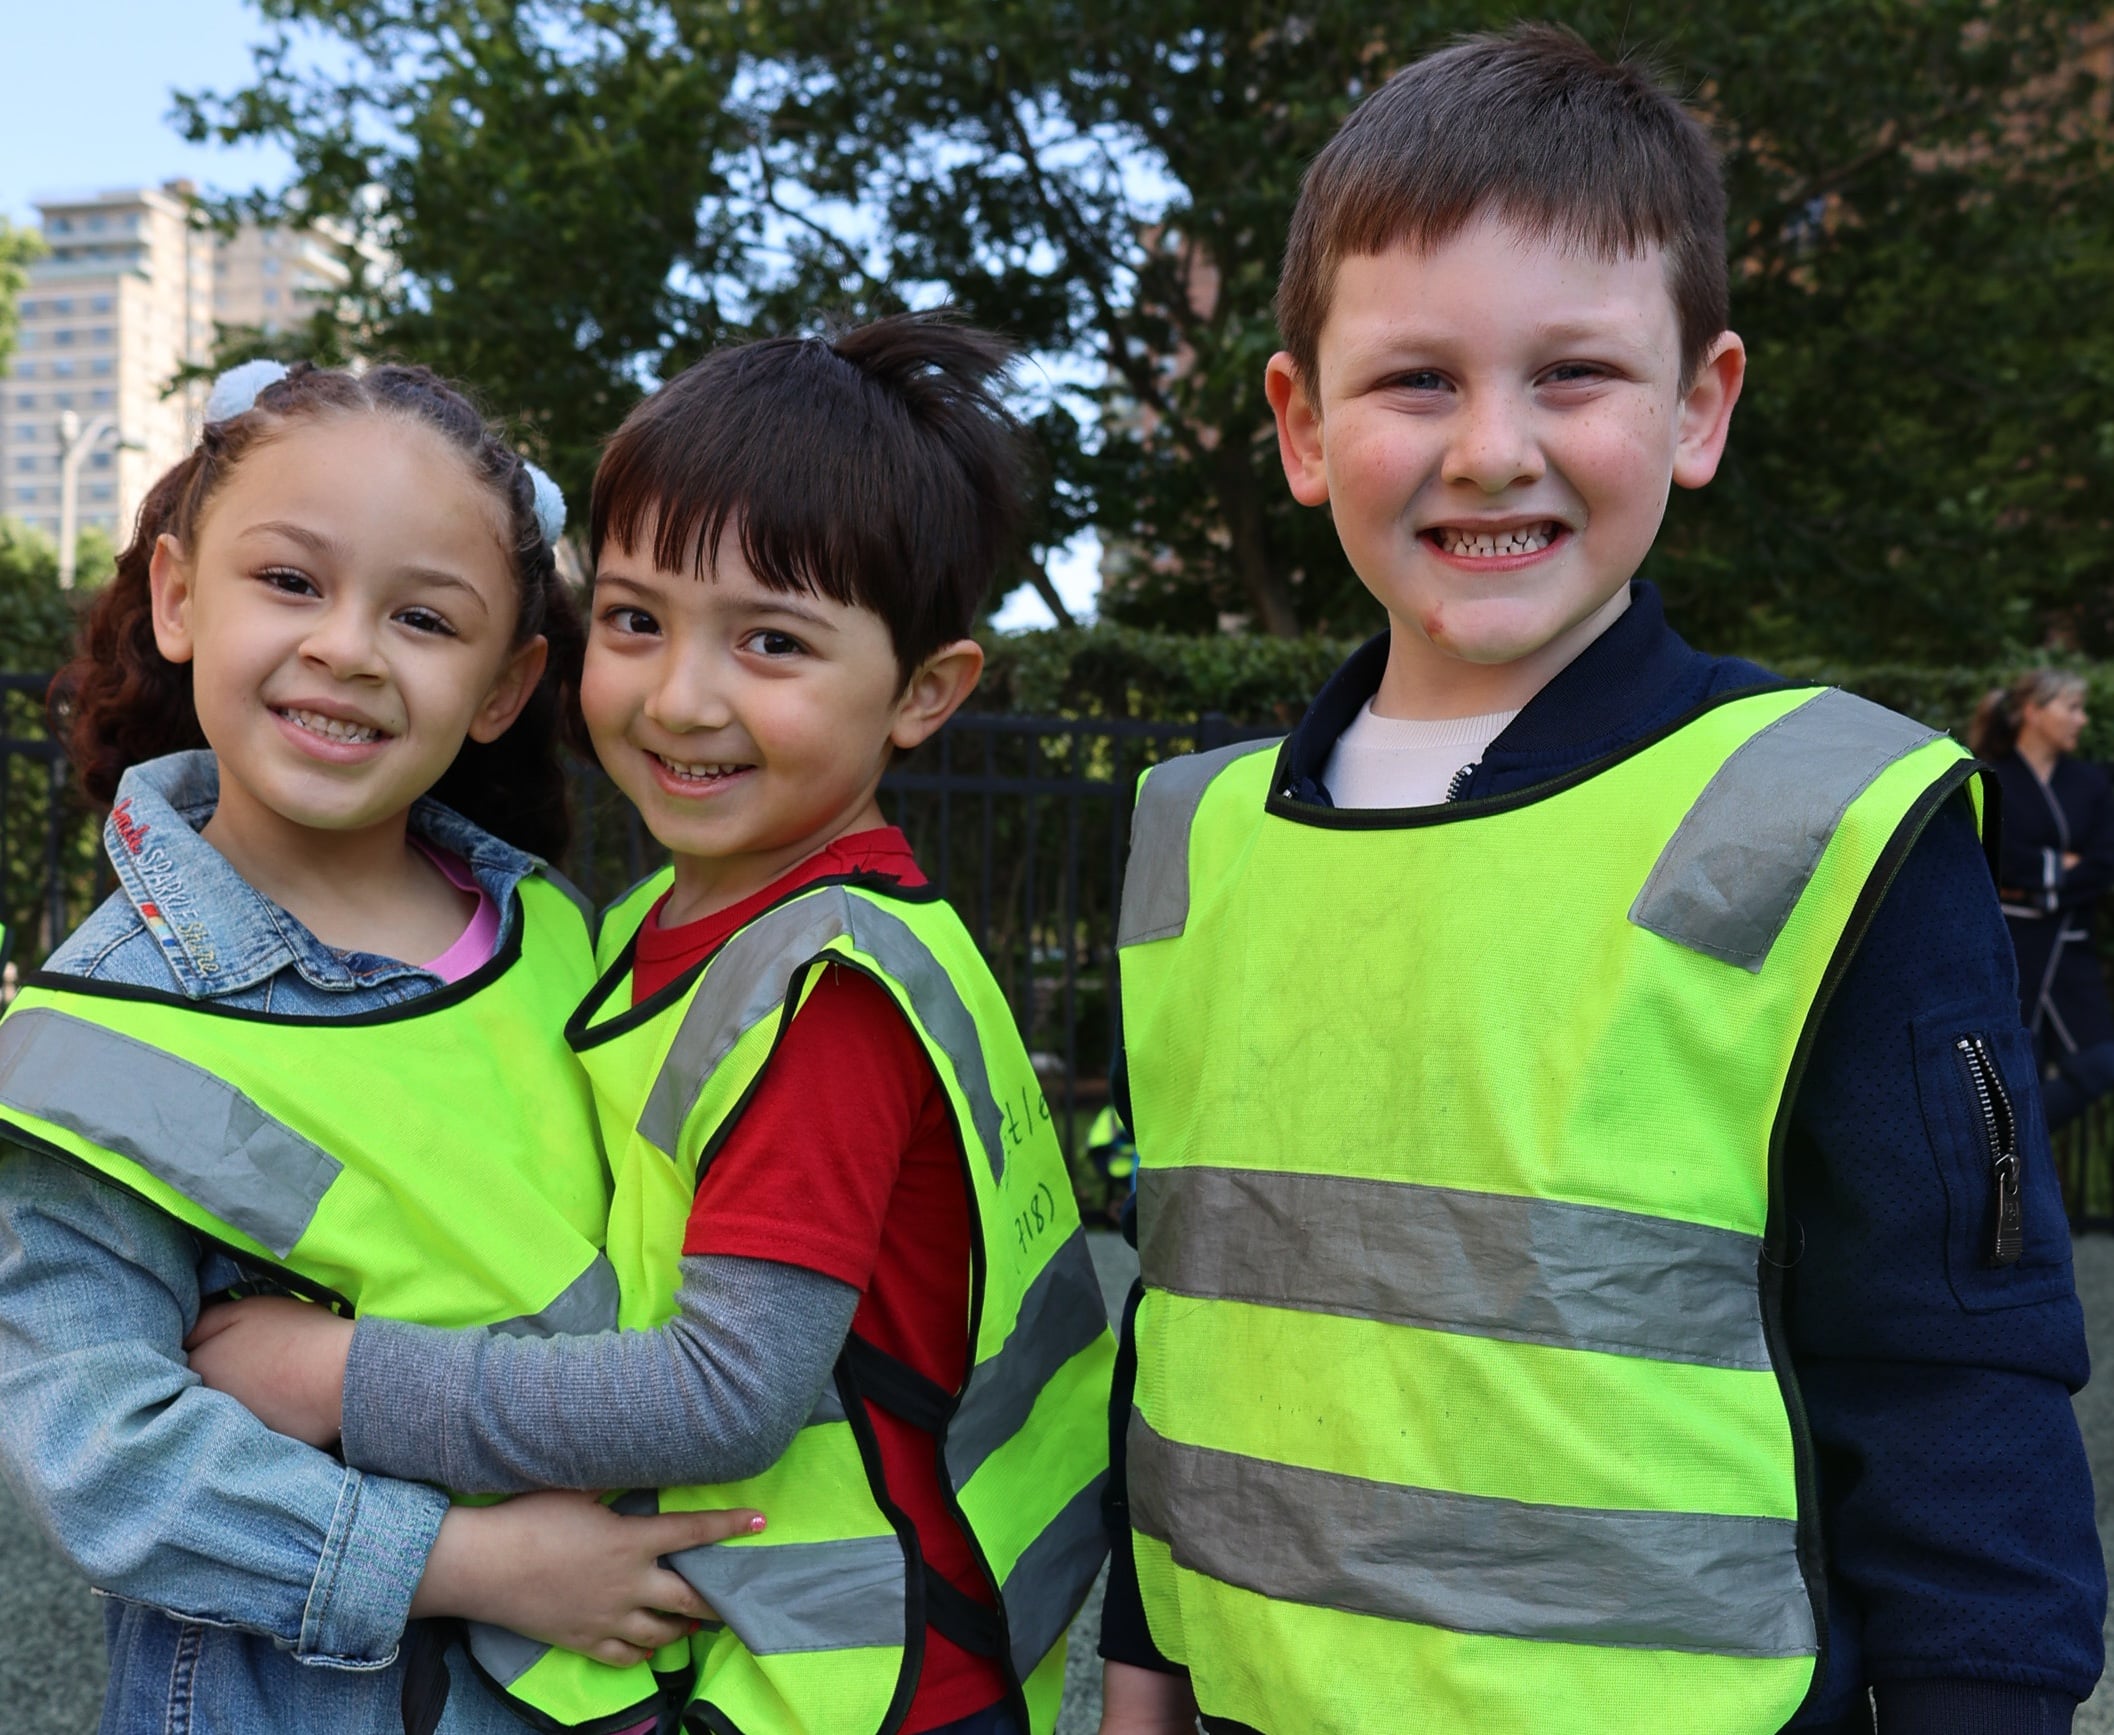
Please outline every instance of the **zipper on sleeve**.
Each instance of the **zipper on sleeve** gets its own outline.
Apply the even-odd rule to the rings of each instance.
[[[1985,1042],[1978,1034],[1958,1037],[1954,1045],[1965,1067],[1987,1140],[1996,1202],[1995,1225],[1988,1265],[2001,1268],[2017,1263],[2023,1251],[2021,1168],[2016,1120],[2011,1102]]]

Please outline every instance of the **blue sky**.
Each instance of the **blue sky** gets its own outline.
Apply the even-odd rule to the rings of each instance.
[[[282,183],[291,170],[285,154],[275,149],[228,149],[185,142],[169,120],[172,90],[227,90],[247,81],[250,44],[267,36],[270,29],[243,0],[13,0],[0,10],[0,66],[7,68],[7,98],[0,105],[0,215],[24,226],[35,222],[32,199],[190,176],[208,190],[226,192]],[[1056,554],[1049,564],[1060,593],[1076,612],[1091,614],[1098,583],[1099,542],[1089,534]],[[1031,590],[1023,586],[999,613],[1002,627],[1048,625],[1051,616]],[[92,81],[82,71],[91,60],[98,70]]]
[[[33,197],[130,184],[152,184],[183,173],[216,190],[233,190],[284,179],[289,167],[279,151],[234,151],[187,144],[168,121],[171,88],[228,88],[244,80],[249,68],[248,44],[267,33],[257,14],[239,0],[33,0],[0,8],[0,62],[8,68],[6,102],[0,102],[0,213],[18,223],[33,222]],[[83,69],[92,59],[98,71],[92,80]]]

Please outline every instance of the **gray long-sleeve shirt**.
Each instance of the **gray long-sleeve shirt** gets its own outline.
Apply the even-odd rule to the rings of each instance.
[[[368,1316],[356,1325],[345,1377],[343,1451],[347,1462],[365,1470],[435,1482],[463,1492],[514,1492],[551,1487],[606,1489],[731,1481],[757,1474],[782,1455],[814,1409],[850,1328],[860,1293],[851,1285],[800,1267],[742,1256],[684,1257],[677,1315],[656,1330],[541,1339],[425,1327]]]

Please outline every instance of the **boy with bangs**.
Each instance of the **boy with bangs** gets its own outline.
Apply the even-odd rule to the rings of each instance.
[[[876,799],[886,765],[936,732],[975,686],[983,655],[969,631],[1020,522],[1017,430],[992,389],[1010,354],[997,340],[935,316],[903,315],[833,339],[771,339],[710,355],[639,405],[606,448],[590,506],[596,582],[580,704],[599,758],[674,860],[603,918],[600,982],[567,1031],[593,1083],[615,1179],[607,1250],[622,1282],[621,1334],[540,1340],[457,1333],[264,1303],[214,1343],[249,1342],[202,1370],[284,1431],[341,1441],[347,1461],[475,1493],[544,1487],[659,1488],[662,1510],[753,1508],[769,1529],[673,1559],[724,1624],[653,1660],[673,1685],[666,1727],[760,1735],[1050,1735],[1063,1685],[1065,1634],[1100,1570],[1111,1338],[1049,1110],[999,986]]]
[[[2099,1675],[2105,1584],[2072,1395],[2087,1373],[2065,1221],[1983,843],[1975,764],[1941,735],[1841,692],[1800,687],[1685,646],[1639,579],[1671,486],[1703,487],[1718,468],[1747,359],[1728,323],[1720,168],[1703,130],[1645,74],[1537,25],[1468,40],[1405,69],[1351,117],[1305,176],[1284,263],[1267,388],[1294,497],[1322,507],[1389,624],[1332,678],[1291,736],[1160,765],[1141,784],[1121,924],[1122,1108],[1137,1137],[1140,1263],[1114,1395],[1105,1731],[1493,1731],[2060,1731]]]

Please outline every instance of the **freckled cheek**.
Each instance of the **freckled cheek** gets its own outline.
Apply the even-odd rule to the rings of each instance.
[[[1331,489],[1340,509],[1346,504],[1392,505],[1394,498],[1414,491],[1433,462],[1424,442],[1409,438],[1403,428],[1357,428],[1346,430],[1345,437],[1329,450]]]
[[[1626,419],[1576,428],[1569,439],[1549,447],[1552,464],[1587,506],[1593,517],[1617,512],[1661,493],[1671,464],[1671,444],[1658,426]]]

